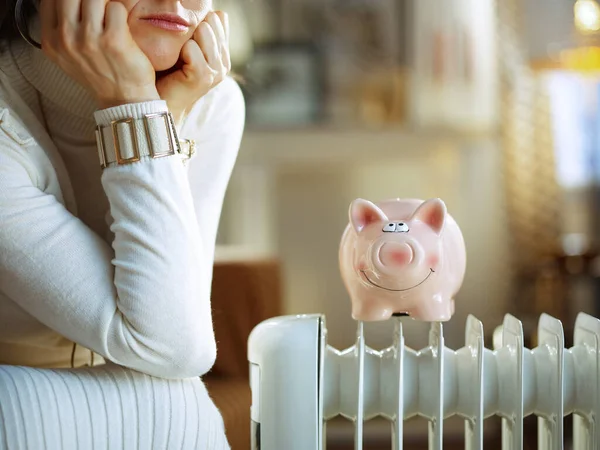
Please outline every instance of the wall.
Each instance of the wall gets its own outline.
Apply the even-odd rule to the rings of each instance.
[[[503,207],[501,166],[498,144],[489,136],[422,135],[402,130],[390,130],[378,132],[316,130],[308,131],[246,132],[239,160],[228,194],[221,226],[221,243],[279,255],[283,264],[285,288],[285,310],[288,314],[320,312],[326,314],[330,344],[340,349],[353,343],[356,325],[350,316],[350,304],[339,275],[337,255],[339,240],[347,221],[348,206],[355,197],[376,200],[391,197],[441,197],[461,227],[467,244],[468,267],[465,282],[457,300],[457,312],[446,328],[447,346],[455,348],[463,347],[465,319],[471,313],[482,319],[487,334],[501,322],[510,288],[506,220]],[[367,342],[371,347],[381,348],[390,344],[391,324],[380,323],[367,325]],[[407,345],[420,348],[426,345],[427,326],[407,319]]]

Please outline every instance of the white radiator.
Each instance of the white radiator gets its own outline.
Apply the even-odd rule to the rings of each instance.
[[[464,347],[457,351],[445,347],[442,324],[432,322],[428,347],[418,351],[408,348],[404,344],[401,319],[397,319],[392,346],[377,352],[366,345],[362,323],[358,322],[356,344],[342,352],[328,345],[325,317],[317,314],[278,317],[264,321],[253,330],[248,342],[248,357],[250,362],[252,397],[251,409],[253,450],[324,450],[327,420],[341,415],[355,423],[354,449],[363,449],[363,422],[381,415],[391,422],[393,450],[403,449],[403,421],[418,414],[429,421],[429,450],[443,449],[444,419],[456,414],[465,419],[465,448],[469,450],[483,449],[483,419],[496,415],[502,417],[502,450],[518,450],[523,448],[523,418],[534,413],[538,418],[538,449],[558,450],[564,447],[563,416],[573,415],[573,450],[600,450],[600,428],[596,423],[600,415],[600,320],[582,313],[576,319],[573,348],[565,349],[562,322],[547,315],[541,315],[538,327],[538,345],[534,350],[524,348],[523,326],[514,316],[506,315],[499,337],[494,337],[494,350],[485,348],[482,323],[471,315],[467,320]]]

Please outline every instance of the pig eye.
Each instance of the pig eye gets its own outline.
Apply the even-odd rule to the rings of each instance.
[[[383,232],[395,232],[396,230],[396,223],[387,223],[383,228]]]
[[[403,222],[398,222],[396,228],[396,232],[408,232],[409,230],[409,228],[407,224]]]

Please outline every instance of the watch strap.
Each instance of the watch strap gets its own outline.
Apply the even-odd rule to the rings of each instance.
[[[112,121],[109,125],[103,126],[97,125],[95,132],[100,164],[103,169],[112,164],[121,165],[129,164],[140,161],[142,157],[160,158],[177,154],[182,155],[185,159],[189,159],[195,151],[195,144],[193,140],[179,141],[171,112],[156,113],[146,114],[140,119],[129,117]]]

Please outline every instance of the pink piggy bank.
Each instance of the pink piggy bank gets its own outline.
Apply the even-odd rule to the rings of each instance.
[[[341,275],[352,302],[352,316],[355,320],[370,321],[388,320],[392,315],[408,315],[415,319],[426,321],[448,321],[454,313],[454,297],[462,285],[466,267],[466,251],[462,234],[456,222],[447,212],[444,202],[439,199],[425,201],[413,199],[392,199],[375,204],[367,200],[357,199],[352,202],[349,212],[350,221],[343,234],[340,245],[339,260]]]

